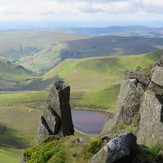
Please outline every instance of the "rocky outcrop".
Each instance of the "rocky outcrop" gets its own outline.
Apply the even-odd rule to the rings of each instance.
[[[89,162],[90,163],[111,163],[116,162],[120,163],[135,162],[140,162],[143,160],[140,160],[138,156],[139,154],[138,150],[138,146],[136,143],[136,137],[131,133],[127,133],[120,135],[113,139],[104,146]]]
[[[137,133],[138,141],[139,143],[144,144],[148,146],[152,145],[157,144],[163,145],[163,120],[162,122],[163,114],[162,116],[163,108],[163,67],[158,66],[156,65],[152,70],[151,82],[147,90],[144,94],[142,98],[142,100],[139,113],[141,116],[139,124],[139,129]]]
[[[40,125],[39,125],[37,141],[39,142],[44,138],[49,135],[59,135],[63,136],[72,135],[74,134],[74,129],[72,120],[70,104],[69,105],[70,95],[70,86],[62,81],[59,81],[55,83],[54,84],[50,90],[49,96],[47,102],[47,106],[42,116],[41,115]]]
[[[129,71],[127,71],[124,76],[124,79],[121,85],[120,91],[117,102],[117,106],[113,119],[109,120],[104,126],[103,131],[102,129],[102,134],[107,134],[115,125],[119,123],[129,125],[132,123],[133,119],[139,119],[140,117],[139,112],[138,112],[140,107],[141,99],[144,93],[145,85],[148,85],[149,83],[149,78],[144,76],[144,75],[137,72]],[[142,80],[141,78],[142,76]]]
[[[123,80],[118,98],[116,110],[112,119],[108,120],[104,126],[103,131],[102,129],[102,134],[107,134],[118,124],[123,124],[127,126],[131,126],[136,120],[136,126],[135,133],[138,139],[138,143],[143,144],[149,146],[157,144],[163,145],[163,66],[162,60],[152,68],[150,75],[144,72],[140,67],[135,71],[127,71],[124,76],[124,80]]]

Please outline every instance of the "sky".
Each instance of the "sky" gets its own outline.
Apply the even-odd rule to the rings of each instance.
[[[107,25],[110,21],[110,24],[115,25],[128,23],[130,25],[139,23],[143,25],[148,24],[159,24],[163,23],[163,0],[0,0],[0,22],[10,22],[29,21],[33,22],[38,21],[52,21],[65,24],[67,23],[68,27],[72,25],[72,23],[87,25],[92,26],[96,24],[97,26],[103,25]]]

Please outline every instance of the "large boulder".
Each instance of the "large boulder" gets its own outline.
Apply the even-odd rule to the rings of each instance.
[[[163,57],[162,60],[151,69],[151,73],[147,74],[142,71],[139,67],[135,72],[130,70],[125,73],[123,82],[122,82],[120,91],[117,102],[117,106],[113,118],[106,122],[102,131],[101,134],[107,134],[111,132],[114,127],[118,127],[118,124],[123,124],[126,130],[127,127],[133,127],[132,123],[136,126],[134,130],[138,140],[138,143],[143,144],[147,146],[158,144],[163,145],[163,63]],[[121,134],[125,130],[120,130]]]
[[[159,144],[163,145],[163,121],[161,121],[161,112],[163,104],[158,100],[162,98],[163,101],[163,99],[161,95],[157,94],[151,90],[147,90],[149,91],[146,91],[142,99],[142,101],[139,113],[140,113],[140,116],[139,129],[137,133],[138,143],[147,145],[148,146],[154,145],[155,144]]]
[[[62,81],[59,81],[55,83],[54,84],[50,90],[49,96],[47,102],[47,106],[42,116],[41,117],[40,123],[38,131],[38,136],[37,141],[39,142],[44,138],[49,135],[63,135],[61,136],[73,135],[74,133],[74,129],[72,120],[70,104],[69,105],[70,95],[70,86],[66,83]]]
[[[119,123],[129,125],[132,123],[133,119],[139,119],[139,113],[138,113],[140,106],[140,102],[142,97],[144,93],[144,89],[146,84],[147,84],[149,79],[148,78],[141,75],[136,72],[135,73],[131,71],[127,71],[125,74],[125,76],[123,81],[121,85],[120,92],[118,97],[116,110],[114,114],[113,119],[107,121],[104,126],[102,132],[102,134],[108,134],[111,129],[117,124]],[[143,76],[142,79],[140,79],[140,76]]]
[[[152,71],[152,75],[151,80],[152,82],[162,87],[163,87],[163,67],[161,66],[155,66]]]
[[[137,155],[138,147],[136,143],[136,136],[131,133],[125,133],[113,139],[104,146],[89,162],[90,163],[112,163],[119,160],[124,159],[131,162],[135,159],[136,155]]]

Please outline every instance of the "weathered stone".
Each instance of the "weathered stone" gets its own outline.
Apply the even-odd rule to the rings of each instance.
[[[103,147],[89,162],[90,163],[112,163],[118,160],[126,157],[126,156],[130,158],[128,159],[134,159],[134,157],[137,153],[137,147],[136,140],[136,136],[135,136],[131,133],[126,133],[128,134],[123,134],[112,140]]]
[[[77,141],[80,142],[85,142],[86,140],[86,138],[79,137],[78,139],[77,137]]]
[[[59,81],[55,83],[50,90],[50,91],[47,102],[47,107],[44,111],[44,113],[42,117],[41,118],[40,126],[38,130],[38,142],[48,135],[57,135],[57,134],[65,136],[68,135],[73,135],[74,131],[72,120],[70,104],[69,105],[70,95],[70,86],[62,81]]]
[[[39,142],[44,139],[44,138],[50,134],[47,129],[43,123],[44,123],[42,119],[41,118],[39,125],[37,136],[37,142]]]
[[[48,108],[46,110],[45,108],[44,115],[44,119],[48,125],[49,131],[50,132],[52,133],[50,134],[57,134],[58,133],[60,129],[60,124],[61,126],[60,122],[60,118],[56,115],[54,111],[53,111]]]
[[[145,85],[146,86],[148,86],[150,82],[149,77],[148,77],[141,73],[135,71],[129,70],[125,72],[124,79],[136,79],[138,83],[141,83]]]
[[[100,139],[104,141],[108,142],[113,139],[117,137],[119,135],[112,133],[101,137]]]
[[[152,82],[151,81],[148,87],[148,89],[152,91],[156,94],[163,94],[163,88],[161,86],[157,85]]]
[[[158,144],[163,145],[163,86],[163,58],[162,56],[162,61],[160,61],[161,66],[155,65],[152,71],[152,76],[151,81],[143,74],[139,73],[143,70],[139,67],[136,72],[132,71],[127,71],[125,74],[123,82],[122,81],[120,92],[118,97],[117,106],[114,115],[114,117],[106,122],[102,131],[101,134],[106,134],[110,132],[112,128],[118,124],[122,124],[129,125],[136,123],[134,130],[138,138],[138,142],[147,146]],[[121,130],[119,131],[122,133],[124,132]],[[150,81],[150,85],[149,82]]]
[[[137,133],[138,141],[141,145],[142,144],[149,146],[153,144],[159,144],[163,145],[163,124],[161,121],[161,115],[162,105],[159,100],[158,97],[153,91],[149,90],[147,91],[146,91],[142,99],[141,107],[140,108],[140,112],[139,112],[141,116],[139,124],[139,129]]]
[[[24,156],[22,154],[20,157],[20,161],[18,162],[22,163],[26,163],[25,159],[24,161]]]
[[[152,75],[151,80],[152,82],[162,87],[163,87],[163,67],[161,66],[155,66],[152,71]]]
[[[158,154],[156,158],[155,159],[155,163],[163,163],[163,150],[161,150]]]
[[[141,98],[143,95],[144,91],[143,87],[141,83],[136,83],[135,85],[135,79],[126,79],[125,81],[124,79],[121,85],[120,92],[118,97],[116,110],[112,119],[107,121],[105,124],[101,133],[104,134],[108,134],[111,129],[118,123],[127,124],[127,125],[131,124],[133,119],[137,118],[139,116],[138,114]]]

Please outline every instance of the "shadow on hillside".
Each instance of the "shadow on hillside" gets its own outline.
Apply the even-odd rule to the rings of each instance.
[[[16,135],[17,131],[13,129],[7,127],[2,124],[0,124],[0,146],[6,147],[7,146],[11,146],[15,148],[19,148],[22,149],[27,147],[27,144],[23,142],[25,142],[25,140],[24,139]]]
[[[14,90],[12,91],[17,90],[33,90],[37,91],[46,90],[48,87],[54,83],[59,80],[64,80],[62,79],[57,76],[54,77],[50,79],[42,80],[42,78],[35,79],[29,83],[24,85],[21,85],[21,86],[11,90]]]

